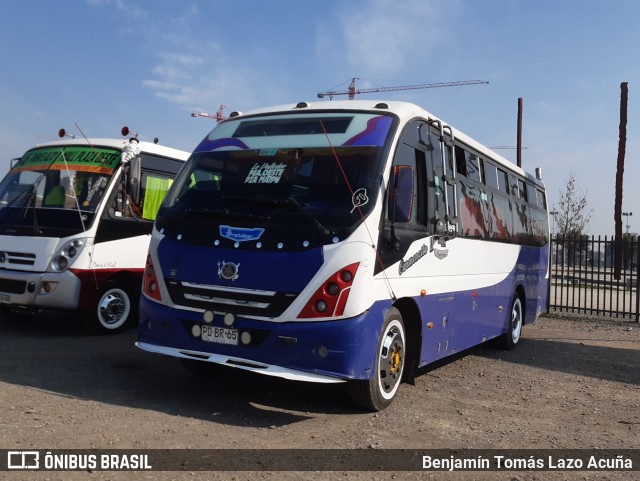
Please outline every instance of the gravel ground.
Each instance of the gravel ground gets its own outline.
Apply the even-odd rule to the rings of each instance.
[[[480,346],[423,371],[413,385],[402,385],[394,403],[382,413],[365,413],[353,407],[343,386],[294,383],[234,371],[199,377],[185,371],[177,360],[136,350],[134,330],[107,337],[89,337],[80,333],[71,319],[51,315],[17,319],[5,317],[0,320],[0,449],[156,449],[160,448],[355,449],[637,449],[640,444],[640,325],[634,322],[582,317],[546,316],[524,329],[522,342],[514,351],[499,351]],[[0,472],[2,480],[149,480],[218,479],[253,480],[413,479],[482,480],[623,480],[640,479],[640,472],[540,471],[484,472],[404,472],[382,471],[348,472],[115,472],[98,470],[90,472]]]

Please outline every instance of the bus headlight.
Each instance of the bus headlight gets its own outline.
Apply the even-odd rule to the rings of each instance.
[[[62,272],[66,270],[73,261],[73,259],[77,258],[81,251],[86,244],[86,239],[82,239],[74,239],[64,244],[57,254],[52,258],[51,265],[51,269],[58,272]]]
[[[61,272],[67,269],[69,264],[68,262],[68,258],[66,256],[62,255],[58,255],[52,259],[51,266],[55,271]]]

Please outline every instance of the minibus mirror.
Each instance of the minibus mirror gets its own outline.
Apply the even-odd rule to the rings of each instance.
[[[140,192],[141,170],[141,160],[140,156],[134,156],[129,162],[129,168],[128,183],[127,188],[129,195],[134,203],[138,205],[140,201]]]
[[[391,222],[408,222],[411,218],[414,194],[414,169],[412,166],[396,165],[393,170],[393,184],[388,201],[388,206],[389,218]]]
[[[11,159],[10,164],[10,169],[13,169],[18,162],[19,162],[20,158],[13,158],[15,159]]]

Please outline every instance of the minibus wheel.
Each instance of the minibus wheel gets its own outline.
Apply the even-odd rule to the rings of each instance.
[[[102,334],[118,332],[123,329],[130,319],[134,317],[136,312],[137,302],[131,293],[132,291],[130,287],[122,283],[115,281],[109,281],[98,295],[96,303],[93,310],[87,313],[86,326],[91,332]]]
[[[357,405],[373,411],[380,411],[386,408],[393,400],[400,385],[406,360],[406,337],[404,325],[401,314],[397,309],[392,307],[387,314],[381,332],[376,351],[375,371],[371,380],[354,380],[349,382],[350,393],[353,400]]]

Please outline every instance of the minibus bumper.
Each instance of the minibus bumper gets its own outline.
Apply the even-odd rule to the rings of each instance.
[[[5,270],[0,270],[0,306],[37,310],[47,308],[71,310],[76,308],[79,302],[81,282],[71,271],[67,271],[59,273],[50,273],[24,272]]]

